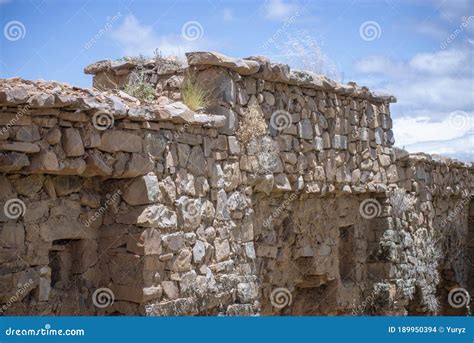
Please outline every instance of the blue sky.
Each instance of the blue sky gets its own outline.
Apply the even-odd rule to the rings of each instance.
[[[139,54],[152,55],[156,48],[166,55],[180,55],[191,50],[213,50],[235,57],[266,55],[275,61],[289,63],[292,67],[307,69],[326,74],[340,82],[356,81],[360,85],[393,94],[398,98],[398,103],[391,106],[396,144],[413,152],[420,151],[440,153],[474,162],[474,0],[330,0],[315,1],[299,0],[233,1],[211,0],[194,1],[174,0],[167,1],[135,0],[68,0],[0,0],[0,17],[3,34],[0,38],[0,77],[20,76],[27,79],[53,79],[85,87],[91,86],[91,77],[82,73],[85,65],[101,59],[112,59]]]

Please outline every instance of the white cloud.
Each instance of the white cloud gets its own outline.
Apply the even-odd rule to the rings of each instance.
[[[421,53],[414,56],[409,63],[410,66],[416,70],[421,71],[427,72],[433,74],[448,74],[460,69],[466,59],[466,55],[463,51],[459,50],[447,50],[433,53]]]
[[[438,154],[462,160],[468,162],[474,162],[474,133],[468,133],[463,136],[459,137],[446,141],[435,141],[416,143],[411,145],[405,146],[405,149],[413,153],[419,152],[423,152],[431,154]]]
[[[440,17],[450,22],[455,21],[459,21],[464,16],[473,14],[473,7],[472,0],[453,0],[449,1],[443,0],[433,0],[437,6],[440,13]]]
[[[468,158],[472,159],[474,146],[474,114],[472,110],[474,106],[474,56],[472,50],[464,46],[459,48],[427,53],[418,53],[407,61],[390,59],[383,56],[371,56],[355,63],[355,69],[362,74],[355,79],[373,81],[367,86],[395,95],[399,101],[391,106],[391,112],[394,119],[394,131],[396,146],[405,146],[410,152],[423,151],[433,153],[444,154],[464,159]],[[470,118],[464,126],[456,126],[449,120],[450,114],[455,111],[464,111]],[[465,46],[470,44],[465,40]]]
[[[113,31],[111,35],[123,49],[126,55],[136,55],[140,53],[147,54],[153,53],[154,49],[158,47],[160,40],[155,34],[150,26],[141,25],[133,15],[128,15],[117,29]]]
[[[294,14],[298,10],[298,6],[294,4],[288,3],[283,0],[268,0],[264,5],[265,16],[269,19],[276,20],[282,20],[287,18]]]
[[[449,47],[435,52],[420,52],[407,60],[393,59],[383,56],[371,56],[355,63],[355,70],[361,73],[356,79],[366,79],[372,82],[369,86],[395,95],[399,101],[391,106],[391,112],[394,122],[395,146],[404,147],[411,152],[422,152],[445,155],[467,161],[474,161],[474,52],[472,48],[474,41],[472,34],[474,30],[474,22],[469,19],[473,14],[472,0],[399,0],[411,5],[415,2],[421,6],[433,5],[439,17],[416,24],[414,28],[416,32],[427,34],[439,40],[440,47]],[[452,119],[451,114],[458,112],[463,114],[464,120],[457,122]]]
[[[402,110],[411,112],[424,109],[431,110],[431,118],[441,118],[436,115],[443,113],[439,111],[450,112],[456,110],[466,110],[473,106],[474,101],[473,97],[474,85],[474,80],[471,78],[459,79],[456,77],[424,77],[414,73],[412,78],[404,80],[398,80],[386,86],[389,91],[397,96],[398,102],[396,106],[400,106]]]
[[[146,25],[139,22],[136,17],[132,15],[128,15],[124,19],[121,25],[116,29],[111,32],[111,37],[122,49],[122,53],[126,56],[136,56],[140,54],[151,56],[157,48],[164,56],[173,55],[182,57],[185,52],[193,51],[210,48],[210,41],[204,37],[198,39],[194,41],[185,40],[181,35],[181,27],[175,35],[158,35],[155,31],[152,26]]]
[[[445,114],[455,110],[467,110],[472,108],[474,104],[474,77],[473,73],[474,61],[474,56],[469,50],[457,49],[452,49],[433,53],[419,53],[408,61],[397,61],[381,56],[371,56],[355,62],[355,69],[362,74],[358,79],[366,79],[373,82],[367,86],[395,94],[398,100],[397,104],[393,106],[405,116],[414,116],[415,111],[428,110],[431,118],[441,120]],[[386,79],[381,81],[380,74]]]
[[[442,121],[433,121],[432,118],[424,116],[414,117],[403,117],[394,119],[393,128],[396,140],[398,146],[414,144],[414,143],[435,141],[446,141],[461,137],[474,129],[474,115],[463,112],[467,115],[463,118],[463,122],[467,125],[460,125],[460,123],[448,115]]]
[[[436,122],[427,117],[405,117],[394,119],[394,131],[396,146],[402,147],[412,153],[421,152],[444,155],[460,159],[466,161],[474,162],[474,116],[471,112],[468,117],[464,117],[466,125],[461,125],[451,117],[447,116],[444,120]]]
[[[366,58],[361,60],[360,60],[355,63],[355,67],[357,71],[364,73],[376,73],[385,74],[393,72],[395,67],[396,68],[400,67],[395,65],[395,62],[386,57],[382,56],[370,56]]]
[[[422,72],[436,76],[443,75],[447,75],[460,70],[466,67],[466,63],[469,57],[469,53],[463,50],[457,49],[452,49],[448,50],[443,50],[432,53],[421,53],[417,54],[408,61],[398,61],[382,56],[369,56],[363,59],[357,61],[354,65],[357,71],[363,73],[378,73],[395,76],[399,78],[403,77],[408,78],[409,75],[403,76],[406,74],[410,74]]]
[[[429,22],[420,22],[415,25],[415,28],[416,32],[430,36],[438,40],[444,40],[448,35],[449,34],[444,27],[443,27],[437,23]]]

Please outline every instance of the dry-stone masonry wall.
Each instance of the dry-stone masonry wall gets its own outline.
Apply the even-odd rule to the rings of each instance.
[[[389,106],[395,97],[377,94],[353,83],[342,85],[321,76],[275,64],[263,58],[234,59],[216,53],[200,52],[187,54],[187,68],[172,60],[136,61],[102,61],[86,67],[86,73],[94,74],[94,91],[52,82],[6,79],[0,81],[0,230],[0,308],[3,315],[258,315],[466,314],[469,304],[450,306],[453,290],[472,288],[472,202],[473,168],[468,164],[421,154],[413,155],[395,148]],[[181,86],[187,77],[210,93],[207,109],[192,111],[182,103]],[[138,75],[155,88],[157,97],[152,101],[141,101],[123,92]],[[248,126],[248,116],[262,117],[265,130],[244,141],[239,131],[256,129]]]

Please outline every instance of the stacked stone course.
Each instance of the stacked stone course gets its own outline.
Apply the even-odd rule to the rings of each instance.
[[[99,315],[253,315],[261,314],[328,315],[377,314],[428,313],[427,302],[433,297],[443,304],[441,311],[447,311],[444,291],[469,282],[464,248],[468,242],[468,215],[473,177],[472,165],[421,155],[412,155],[395,148],[389,106],[396,98],[374,93],[353,83],[344,86],[322,76],[276,64],[260,57],[236,59],[210,52],[188,53],[188,67],[163,59],[148,63],[102,61],[86,67],[86,72],[94,75],[94,90],[82,89],[55,82],[9,79],[0,81],[0,206],[7,208],[12,199],[25,206],[19,217],[5,210],[0,213],[0,303],[4,314]],[[194,113],[181,102],[180,85],[190,73],[213,99],[206,109]],[[262,111],[268,129],[266,135],[245,143],[236,136],[246,111],[257,106]],[[157,91],[156,101],[143,102],[123,92],[135,72],[142,72]],[[401,216],[394,215],[389,192],[400,187],[417,199],[415,207]],[[426,235],[436,237],[436,245],[445,247],[437,265],[425,268]],[[360,211],[361,202],[375,198],[381,210],[370,219]],[[291,301],[283,307],[275,306],[272,294],[281,287],[288,291]],[[97,304],[95,291],[106,288],[114,298],[107,307]],[[285,126],[280,128],[274,117],[282,114]],[[359,306],[370,296],[370,306]],[[274,148],[263,152],[266,143]]]

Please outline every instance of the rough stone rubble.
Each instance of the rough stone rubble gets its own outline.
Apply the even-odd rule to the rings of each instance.
[[[393,96],[377,94],[355,84],[342,85],[324,77],[273,63],[261,57],[236,59],[212,52],[187,53],[188,67],[163,59],[144,63],[133,61],[101,61],[86,67],[85,72],[94,75],[93,91],[55,82],[0,79],[0,206],[0,307],[2,314],[83,315],[257,315],[466,314],[466,307],[451,307],[447,299],[452,290],[460,287],[473,290],[473,165],[423,154],[410,155],[394,146],[389,104],[397,100]],[[180,86],[189,73],[212,95],[212,102],[205,111],[192,112],[181,100]],[[268,133],[249,142],[240,142],[237,134],[246,112],[256,108],[263,113]],[[143,102],[122,91],[137,70],[145,74],[147,81],[156,89],[157,100]]]

